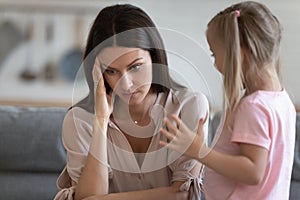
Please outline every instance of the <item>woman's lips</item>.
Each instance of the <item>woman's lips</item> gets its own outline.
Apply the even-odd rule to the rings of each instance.
[[[125,92],[127,93],[122,93],[123,95],[124,96],[128,98],[131,97],[132,97],[138,92],[128,92],[130,93]]]

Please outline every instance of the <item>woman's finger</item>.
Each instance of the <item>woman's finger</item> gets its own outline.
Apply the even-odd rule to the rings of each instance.
[[[163,141],[159,141],[159,144],[164,147],[166,147],[173,150],[176,150],[176,145],[174,145],[174,144]]]
[[[176,123],[178,128],[180,127],[182,123],[181,119],[180,119],[174,114],[171,116],[172,118]]]
[[[182,132],[186,133],[190,130],[189,129],[182,121],[178,116],[174,115],[172,115],[173,120],[176,122],[177,126],[177,130]]]
[[[96,58],[93,70],[93,75],[94,87],[95,93],[100,94],[105,94],[106,92],[105,86],[104,83],[104,79],[100,69],[100,65],[98,61],[97,60]]]
[[[171,141],[175,139],[176,138],[175,134],[171,133],[165,129],[161,128],[160,131],[161,133],[167,137],[167,139],[169,139]]]
[[[168,145],[170,143],[163,141],[159,141],[159,144],[164,147]]]
[[[98,81],[99,73],[99,71],[101,75],[100,64],[99,62],[96,58],[95,61],[92,72],[93,77],[93,81],[95,82]]]
[[[100,63],[97,58],[96,60],[95,58],[95,60],[92,72],[93,80],[94,82],[98,82],[100,77],[101,76],[102,76],[101,70],[100,67]]]
[[[165,118],[165,122],[167,127],[168,127],[169,131],[173,133],[175,136],[178,132],[179,131],[177,127],[173,125],[173,123],[167,118]]]
[[[204,124],[208,118],[208,114],[209,115],[207,111],[206,113],[206,117],[205,115]]]
[[[111,113],[113,110],[114,103],[115,99],[115,95],[112,91],[108,94],[106,94],[106,97],[109,104],[110,110]]]
[[[99,89],[100,94],[106,94],[106,88],[105,90],[104,80],[102,74],[100,73],[99,77],[99,81],[97,86]]]
[[[198,127],[197,134],[200,135],[202,134],[203,130],[203,126],[206,121],[208,117],[208,113],[207,111],[205,118],[201,118],[198,123]]]

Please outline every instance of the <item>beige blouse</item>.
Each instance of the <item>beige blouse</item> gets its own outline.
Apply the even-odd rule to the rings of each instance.
[[[164,117],[174,114],[178,115],[186,124],[190,129],[196,131],[199,119],[204,117],[208,111],[208,102],[205,96],[200,93],[193,93],[186,89],[179,91],[170,90],[169,94],[163,93],[159,93],[155,103],[151,109],[150,114],[152,120],[151,127],[142,127],[135,125],[127,119],[127,125],[120,120],[108,123],[107,139],[109,174],[109,193],[117,193],[121,192],[142,190],[160,187],[170,186],[175,181],[182,181],[185,183],[179,188],[183,191],[190,191],[190,196],[194,199],[200,199],[200,187],[202,179],[201,175],[194,177],[190,172],[197,163],[197,161],[184,156],[174,151],[164,148],[159,145],[160,140],[168,140],[159,131],[160,128],[165,126],[163,121]],[[55,198],[56,200],[67,199],[73,199],[74,191],[76,186],[71,186],[71,180],[78,182],[86,161],[92,136],[94,115],[79,107],[73,107],[66,115],[63,124],[62,137],[64,146],[67,151],[67,164],[57,181],[57,185],[60,190]],[[128,129],[134,127],[134,134],[148,136],[150,131],[152,139],[146,154],[134,154],[129,143],[121,130]],[[206,135],[208,128],[208,121],[204,126]]]

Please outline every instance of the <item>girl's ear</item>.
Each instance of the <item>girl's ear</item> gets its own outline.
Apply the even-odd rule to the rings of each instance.
[[[247,51],[243,48],[242,47],[240,48],[241,54],[241,65],[243,66],[241,66],[244,71],[246,67],[246,71],[248,67],[247,67],[249,62],[248,59],[249,58],[245,55],[247,55]]]

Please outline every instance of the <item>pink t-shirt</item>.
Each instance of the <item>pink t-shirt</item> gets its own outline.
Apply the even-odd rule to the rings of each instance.
[[[294,106],[285,90],[280,92],[258,91],[242,99],[235,113],[230,120],[229,124],[231,131],[226,131],[222,130],[222,121],[217,131],[214,149],[220,152],[233,155],[240,155],[239,143],[246,143],[260,146],[268,150],[268,161],[266,171],[263,180],[257,185],[248,185],[234,181],[208,168],[206,170],[204,182],[204,191],[206,200],[218,200],[222,199],[239,200],[289,200],[289,191],[294,153],[295,135],[295,126],[296,114]]]

